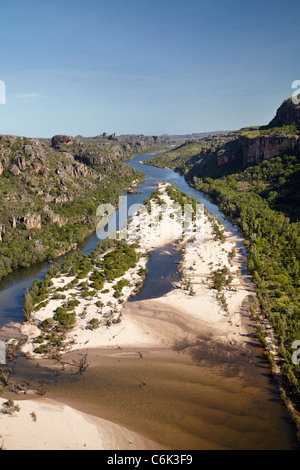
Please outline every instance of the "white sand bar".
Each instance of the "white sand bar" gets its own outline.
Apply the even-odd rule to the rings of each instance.
[[[245,258],[232,233],[224,233],[225,237],[221,242],[215,234],[213,221],[208,214],[203,215],[201,239],[178,239],[176,225],[178,221],[174,218],[174,227],[170,231],[170,217],[161,217],[159,229],[161,237],[149,236],[149,223],[145,221],[146,215],[143,210],[132,217],[128,229],[128,242],[139,242],[141,257],[136,267],[128,271],[125,276],[131,283],[124,290],[124,302],[133,293],[140,278],[138,272],[141,267],[145,267],[147,259],[144,255],[156,248],[174,241],[182,252],[182,261],[179,267],[183,277],[168,294],[156,299],[118,305],[111,289],[107,284],[107,293],[88,300],[82,298],[76,309],[78,316],[76,325],[68,334],[69,347],[66,351],[76,351],[84,348],[131,347],[171,347],[175,340],[179,340],[192,332],[196,336],[204,332],[209,332],[210,336],[217,340],[243,347],[247,341],[242,320],[241,309],[243,302],[252,291],[250,287],[243,281],[240,270]],[[151,448],[152,443],[112,423],[77,412],[69,407],[42,399],[30,400],[20,402],[21,411],[14,417],[0,415],[0,430],[4,448],[17,449],[51,448],[56,449],[118,449]],[[30,356],[34,357],[35,339],[40,333],[39,322],[54,315],[55,309],[60,305],[60,301],[53,299],[34,315],[33,319],[22,326],[22,333],[29,338],[22,350]],[[108,303],[113,304],[120,315],[121,321],[108,327],[103,325],[94,330],[86,329],[87,322],[97,315],[96,301],[100,299],[105,304],[104,311]],[[227,307],[225,311],[217,296],[217,290],[212,288],[212,272],[225,266],[232,278],[222,291]],[[159,188],[163,202],[168,206],[172,201],[166,191],[166,184],[161,184]],[[72,278],[59,277],[53,280],[55,286],[62,286],[68,283]],[[154,215],[159,219],[159,207],[154,207]],[[76,287],[65,295],[77,295]],[[36,423],[31,417],[33,411],[37,416]],[[83,317],[79,314],[84,308],[87,314]],[[161,316],[157,315],[156,308],[161,312]],[[168,328],[164,327],[168,320]]]
[[[123,427],[102,419],[77,411],[70,407],[41,397],[40,399],[15,401],[14,404],[19,406],[20,410],[15,412],[11,415],[7,414],[0,414],[0,447],[4,450],[128,450],[157,449],[159,445]],[[0,398],[0,408],[6,400]]]

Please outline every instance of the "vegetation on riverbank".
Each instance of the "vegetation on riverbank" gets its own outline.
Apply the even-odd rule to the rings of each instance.
[[[294,364],[292,360],[294,340],[300,340],[300,285],[299,281],[300,243],[300,225],[297,212],[296,198],[293,204],[289,205],[288,200],[280,190],[280,186],[273,186],[272,180],[275,169],[282,166],[278,157],[258,166],[248,169],[243,172],[216,180],[194,178],[194,184],[196,188],[207,193],[227,217],[237,224],[241,228],[246,241],[248,253],[248,268],[254,279],[262,317],[267,320],[275,332],[276,352],[272,350],[268,352],[270,364],[274,364],[276,354],[276,361],[281,371],[285,389],[290,397],[297,403],[298,411],[300,410],[300,377],[299,364]],[[283,161],[289,161],[290,173],[286,172],[287,179],[293,180],[298,178],[297,173],[291,170],[299,166],[299,160],[291,157],[284,157]],[[291,221],[284,213],[291,213],[295,222]],[[273,187],[277,187],[276,196],[272,192]],[[268,336],[268,331],[263,328],[264,335]],[[283,178],[278,170],[277,178]],[[288,187],[288,192],[292,193],[292,188]],[[280,207],[281,211],[272,209]],[[257,188],[263,188],[260,192]]]
[[[78,250],[65,256],[63,260],[50,266],[49,272],[43,280],[36,280],[24,296],[24,317],[27,324],[37,327],[41,332],[32,341],[34,354],[42,354],[52,358],[58,358],[72,343],[72,336],[67,338],[68,333],[74,328],[94,330],[102,326],[106,328],[121,321],[121,308],[125,300],[131,295],[138,291],[147,275],[146,260],[149,254],[146,248],[133,240],[139,240],[140,232],[131,227],[135,223],[139,224],[144,215],[139,212],[130,220],[124,230],[130,232],[125,241],[123,231],[101,241],[89,256]],[[167,185],[161,193],[159,187],[145,203],[146,208],[149,204],[156,206],[158,211],[164,211],[165,197],[170,196],[171,201],[176,202],[183,213],[186,203],[195,208],[197,201],[183,193],[173,186]],[[150,228],[146,225],[144,235]]]
[[[87,314],[87,307],[95,305],[94,312],[95,316],[89,320],[86,328],[92,330],[98,328],[102,325],[109,327],[113,323],[118,323],[120,319],[119,310],[124,301],[122,297],[123,291],[130,283],[124,276],[130,269],[135,267],[140,257],[137,244],[128,244],[124,241],[115,239],[106,239],[98,243],[96,250],[88,256],[79,250],[65,256],[63,260],[52,265],[48,273],[43,280],[36,280],[24,296],[24,313],[25,321],[36,325],[41,331],[40,335],[34,339],[34,354],[44,354],[57,360],[68,345],[65,341],[67,333],[76,325],[78,318],[84,318]],[[49,311],[49,316],[38,321],[35,314],[43,309],[47,311],[47,306],[50,301],[56,306],[54,311]],[[105,300],[109,292],[113,293],[114,302]],[[143,279],[145,272],[137,272],[139,279]],[[59,286],[60,278],[64,284]]]
[[[274,156],[268,155],[268,159],[252,162],[238,158],[234,152],[234,142],[223,143],[229,136],[224,136],[224,141],[215,143],[206,154],[201,149],[199,154],[191,157],[186,151],[187,145],[173,150],[174,160],[170,151],[163,154],[161,160],[158,154],[154,160],[147,160],[147,164],[171,167],[182,173],[193,187],[207,194],[228,219],[239,226],[244,236],[248,254],[248,268],[254,279],[258,302],[254,302],[251,308],[252,316],[259,322],[258,334],[266,351],[267,357],[274,370],[280,371],[284,399],[293,402],[293,415],[299,426],[300,400],[300,367],[293,359],[295,341],[300,340],[300,196],[300,154],[297,146],[299,129],[299,121],[278,124],[279,118],[271,125],[255,129],[251,127],[251,139],[255,139],[253,132],[257,132],[261,135],[277,136],[279,140],[272,141]],[[281,137],[290,132],[294,132],[295,149],[279,154],[276,145],[282,145]],[[224,149],[224,145],[231,146],[235,159],[218,160]],[[219,285],[219,273],[215,273],[215,282]],[[284,111],[284,105],[282,110],[277,113],[279,117]],[[241,130],[238,135],[245,134],[246,130]]]

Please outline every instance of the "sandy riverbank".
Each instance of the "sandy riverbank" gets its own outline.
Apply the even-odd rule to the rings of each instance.
[[[149,233],[149,223],[145,212],[141,211],[131,219],[128,229],[128,242],[140,242],[140,260],[135,268],[131,268],[124,277],[131,283],[124,290],[122,297],[126,300],[135,291],[137,283],[141,280],[139,269],[146,267],[148,251],[173,243],[177,243],[177,248],[182,250],[182,261],[179,268],[183,276],[171,292],[159,298],[121,304],[116,302],[111,286],[105,285],[106,294],[97,294],[94,299],[81,299],[76,309],[77,317],[76,325],[67,335],[68,348],[66,354],[91,348],[100,348],[102,352],[116,348],[133,348],[135,352],[153,348],[162,348],[173,349],[174,345],[188,340],[191,345],[201,338],[209,339],[210,344],[221,344],[233,349],[246,347],[247,335],[241,313],[243,304],[251,292],[250,288],[244,284],[241,274],[241,267],[245,261],[242,251],[237,245],[238,240],[230,233],[224,233],[224,241],[218,238],[214,230],[214,224],[207,215],[202,215],[201,237],[182,238],[177,236],[180,232],[180,221],[174,218],[170,226],[170,217],[161,217],[158,236]],[[23,448],[30,445],[40,449],[46,441],[47,447],[60,448],[104,448],[108,449],[123,448],[154,448],[152,443],[119,427],[103,420],[91,422],[91,418],[83,415],[63,405],[50,403],[39,400],[26,400],[18,418],[0,417],[1,435],[7,448]],[[61,300],[51,299],[47,305],[36,313],[32,321],[21,326],[22,334],[29,338],[23,347],[23,352],[34,358],[42,358],[33,351],[37,345],[34,340],[42,333],[38,325],[45,319],[53,316],[55,309],[62,304]],[[121,321],[108,326],[104,324],[93,330],[86,328],[91,319],[100,314],[96,304],[99,299],[104,305],[102,315],[113,307]],[[212,289],[212,272],[225,266],[231,281],[222,287],[223,302],[226,301],[226,309],[217,295],[216,289]],[[53,279],[54,287],[67,285],[74,277],[63,276]],[[165,185],[160,185],[161,199],[168,208],[173,202],[165,192]],[[55,429],[59,426],[66,431],[63,439],[56,439]],[[74,299],[78,294],[76,287],[63,293]],[[39,435],[38,426],[48,419],[47,425]],[[155,207],[154,212],[155,220],[159,220],[160,207]],[[30,414],[33,410],[41,418],[34,422]],[[29,426],[26,439],[20,430],[24,430]],[[82,435],[78,430],[82,422]],[[85,309],[85,316],[80,314]]]
[[[224,240],[220,241],[214,232],[214,223],[204,213],[196,236],[192,226],[189,231],[189,236],[182,237],[182,221],[176,218],[171,219],[167,209],[172,208],[173,202],[165,191],[166,185],[160,185],[160,198],[165,207],[153,205],[150,220],[147,211],[141,211],[133,216],[127,229],[126,238],[127,243],[140,243],[138,251],[140,258],[135,267],[128,270],[125,275],[111,283],[106,282],[102,291],[90,298],[83,298],[77,285],[64,291],[65,300],[50,298],[46,306],[34,313],[32,319],[22,325],[22,334],[28,336],[28,340],[21,350],[32,357],[41,357],[33,351],[38,345],[34,340],[42,334],[40,326],[44,320],[53,317],[55,310],[69,300],[77,299],[78,303],[75,309],[76,315],[76,324],[68,333],[66,338],[67,350],[72,351],[89,347],[159,345],[164,341],[166,334],[159,324],[145,327],[144,321],[139,321],[138,315],[130,315],[129,307],[123,308],[126,301],[136,290],[136,285],[143,281],[139,270],[146,267],[148,252],[171,243],[177,243],[177,247],[182,251],[182,261],[179,268],[182,274],[182,280],[174,286],[173,290],[156,301],[160,303],[162,311],[166,308],[172,308],[192,318],[201,325],[201,329],[211,329],[214,335],[227,341],[240,342],[244,333],[239,313],[242,304],[249,293],[249,287],[246,287],[240,274],[242,265],[245,261],[243,254],[237,247],[237,240],[231,233],[224,233]],[[217,298],[217,290],[212,288],[212,272],[225,267],[231,278],[229,283],[222,288],[223,303]],[[53,279],[54,289],[67,286],[76,277],[63,275]],[[114,297],[114,285],[122,279],[129,283],[122,290],[122,302]],[[91,319],[99,319],[100,327],[93,329],[89,328]],[[111,321],[106,322],[108,315]],[[102,307],[97,307],[101,301]],[[199,220],[194,223],[199,225]]]
[[[19,410],[11,414],[0,414],[0,449],[5,450],[125,450],[158,449],[158,445],[140,435],[108,421],[83,413],[63,404],[44,398],[39,399],[14,401],[14,406],[19,406]],[[0,399],[1,409],[6,409],[3,405],[7,400]]]

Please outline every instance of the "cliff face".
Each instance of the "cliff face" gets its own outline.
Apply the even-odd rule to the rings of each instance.
[[[300,105],[295,105],[291,99],[286,99],[278,109],[275,116],[267,126],[252,128],[246,128],[241,130],[238,139],[238,145],[228,152],[223,149],[219,153],[217,161],[218,166],[225,165],[230,161],[236,161],[241,158],[244,165],[253,164],[257,164],[264,160],[268,160],[274,157],[282,155],[286,153],[300,153]]]
[[[257,164],[264,160],[269,160],[269,159],[283,154],[287,152],[295,151],[300,152],[300,137],[296,135],[294,136],[260,136],[255,138],[251,138],[244,136],[240,136],[239,140],[241,145],[243,162],[245,165],[252,163]]]
[[[290,98],[289,100],[285,100],[282,104],[277,110],[276,114],[272,121],[269,123],[269,127],[281,126],[293,123],[299,123],[300,121],[300,105],[295,105]]]

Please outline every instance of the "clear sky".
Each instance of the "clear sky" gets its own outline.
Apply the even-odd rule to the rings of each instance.
[[[216,0],[0,0],[0,79],[6,83],[6,104],[0,104],[0,134],[14,134],[32,137],[49,137],[59,133],[92,136],[105,132],[154,134],[180,134],[218,130],[232,130],[251,125],[266,124],[271,120],[281,102],[292,94],[291,83],[300,79],[300,66],[299,57],[300,35],[299,21],[300,9],[299,0],[222,1]]]

